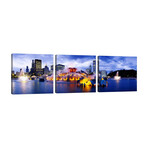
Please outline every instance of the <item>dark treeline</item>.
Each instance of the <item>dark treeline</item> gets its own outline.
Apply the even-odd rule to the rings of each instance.
[[[137,71],[135,70],[118,70],[119,74],[119,76],[129,78],[127,77],[132,77],[137,78]],[[117,71],[111,71],[108,75],[108,76],[113,77],[116,75]]]

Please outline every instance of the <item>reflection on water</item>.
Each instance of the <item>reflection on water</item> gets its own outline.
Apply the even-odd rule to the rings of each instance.
[[[43,93],[53,93],[53,81],[49,81],[39,82],[39,80],[32,80],[24,81],[16,80],[12,80],[12,93],[15,94],[28,94]]]
[[[86,87],[82,86],[77,86],[77,83],[75,82],[71,83],[73,82],[69,82],[57,81],[56,84],[56,93],[70,93],[74,92],[72,93],[77,92],[95,92],[96,90],[96,88],[91,86],[84,86]]]
[[[90,92],[92,88],[92,86],[86,86],[84,87],[85,86],[82,87],[83,89],[82,88],[83,92]]]
[[[123,78],[119,80],[117,80],[110,78],[112,79],[108,79],[108,86],[106,87],[98,87],[99,92],[106,92],[121,91],[137,91],[137,79],[135,78]]]

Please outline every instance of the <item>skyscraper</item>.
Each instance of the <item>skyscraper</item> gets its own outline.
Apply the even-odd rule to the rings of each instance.
[[[32,60],[32,64],[31,73],[34,74],[35,74],[35,60]]]
[[[96,60],[93,60],[93,73],[96,73]]]
[[[26,73],[30,72],[29,71],[29,69],[27,65],[26,67]]]
[[[90,70],[90,74],[92,71],[92,66],[90,64],[89,68]]]
[[[43,73],[42,64],[42,60],[36,59],[34,60],[32,60],[32,64],[31,73],[35,75],[42,75]]]

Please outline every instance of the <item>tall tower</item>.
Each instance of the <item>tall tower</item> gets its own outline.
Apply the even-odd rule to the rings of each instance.
[[[42,75],[43,73],[42,64],[42,60],[36,59],[35,60],[35,74],[38,75]]]
[[[35,68],[36,70],[40,70],[42,66],[42,61],[38,59],[35,59]]]
[[[96,60],[93,60],[93,73],[96,73]]]
[[[26,67],[26,73],[30,72],[29,71],[29,69],[27,65]]]
[[[32,64],[31,73],[35,75],[42,75],[43,73],[42,64],[42,60],[36,59],[34,60],[32,60]]]
[[[89,69],[90,74],[92,71],[92,66],[90,64]]]

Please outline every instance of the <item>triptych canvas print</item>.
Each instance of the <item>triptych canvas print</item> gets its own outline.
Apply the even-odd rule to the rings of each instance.
[[[55,89],[55,93],[80,93],[97,92],[95,91],[102,92],[108,92],[129,91],[137,91],[137,57],[132,57],[126,56],[128,57],[118,56],[107,56],[85,55],[55,55],[55,65],[53,59],[54,55],[48,54],[12,54],[12,58],[11,77],[12,83],[11,90],[12,94],[35,94],[54,93],[54,87]]]

